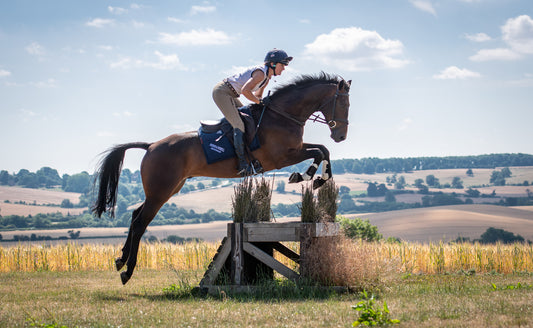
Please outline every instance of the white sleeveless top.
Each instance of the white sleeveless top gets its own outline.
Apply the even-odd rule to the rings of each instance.
[[[257,66],[251,67],[247,69],[244,72],[236,74],[226,79],[233,87],[238,94],[241,95],[242,88],[247,81],[252,77],[253,72],[259,70],[263,72],[265,77],[262,82],[256,85],[251,91],[255,91],[261,88],[268,80],[268,68],[265,64],[264,66],[259,65]]]

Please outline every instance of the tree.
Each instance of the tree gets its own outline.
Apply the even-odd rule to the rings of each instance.
[[[62,180],[56,170],[49,167],[43,167],[37,171],[36,174],[40,186],[42,186],[48,188],[59,185],[62,185]]]
[[[61,203],[60,207],[63,208],[73,208],[74,206],[72,202],[68,199],[64,199]]]
[[[70,192],[87,193],[90,187],[90,179],[91,181],[90,175],[86,172],[84,170],[84,172],[72,175],[73,176],[68,177],[68,179],[64,190]]]
[[[505,178],[511,177],[512,175],[512,174],[509,168],[507,167],[506,167],[501,170],[502,177],[503,176]]]
[[[462,180],[458,177],[454,177],[452,183],[452,188],[459,189],[464,189]]]
[[[473,177],[474,175],[472,169],[469,168],[466,172],[466,175],[470,177]]]
[[[367,192],[368,197],[375,197],[384,196],[388,190],[385,184],[376,185],[378,184],[376,183],[368,183]]]
[[[404,176],[400,176],[395,184],[395,189],[396,189],[400,190],[405,188],[406,182]]]
[[[480,196],[480,192],[476,189],[469,188],[465,193],[470,197],[472,197],[476,198]]]
[[[353,210],[356,209],[356,205],[354,201],[350,195],[348,194],[341,194],[339,203],[338,210],[344,212],[348,212]]]
[[[418,188],[419,188],[423,185],[424,181],[425,180],[418,178],[420,179],[416,179],[414,182],[414,186]]]
[[[385,201],[388,202],[396,202],[396,199],[393,192],[391,191],[387,191],[385,195]]]
[[[490,178],[490,183],[492,183],[497,186],[504,186],[506,183],[505,178],[501,171],[493,171]]]
[[[439,184],[439,179],[437,178],[433,175],[430,175],[426,176],[426,181],[427,185],[433,187],[437,187]]]
[[[339,194],[349,194],[350,190],[350,188],[345,186],[340,186],[339,190]]]
[[[497,229],[493,227],[489,227],[481,236],[481,243],[491,243],[502,242],[506,244],[517,242],[523,242],[524,238],[519,235],[515,235],[514,233],[501,229]]]
[[[79,231],[79,230],[75,232],[74,230],[69,230],[68,233],[70,238],[73,239],[78,239],[80,235],[81,231]]]

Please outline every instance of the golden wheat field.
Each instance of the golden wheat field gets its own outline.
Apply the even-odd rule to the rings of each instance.
[[[488,245],[464,243],[452,244],[439,243],[435,244],[405,243],[388,243],[382,242],[370,243],[350,240],[344,242],[341,248],[334,249],[337,255],[336,264],[353,265],[358,262],[373,263],[387,263],[388,268],[397,272],[430,274],[463,271],[474,271],[478,273],[500,273],[533,272],[533,245],[523,244],[502,244]],[[0,247],[0,272],[69,271],[103,271],[115,269],[114,260],[120,253],[120,247],[115,245],[105,245],[68,243],[68,244],[49,246],[37,246],[29,244],[20,244],[16,246]],[[137,267],[143,269],[201,270],[207,268],[219,245],[207,242],[179,244],[163,243],[142,244],[139,253]],[[297,251],[298,243],[288,245]],[[326,251],[323,257],[328,257]]]

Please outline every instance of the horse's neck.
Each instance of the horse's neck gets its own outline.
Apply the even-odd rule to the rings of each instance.
[[[309,88],[300,96],[300,101],[293,106],[286,106],[286,112],[304,122],[315,112],[319,109],[322,104],[330,97],[334,95],[334,93],[336,86],[331,84],[326,85],[322,84],[320,85],[316,85]]]

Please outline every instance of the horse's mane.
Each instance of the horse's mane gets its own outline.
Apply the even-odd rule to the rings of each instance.
[[[277,87],[272,90],[272,98],[276,97],[291,93],[299,89],[309,87],[318,84],[335,84],[339,83],[342,79],[338,75],[330,74],[323,72],[318,73],[320,74],[306,75],[302,75],[296,78],[292,81],[283,85]]]

